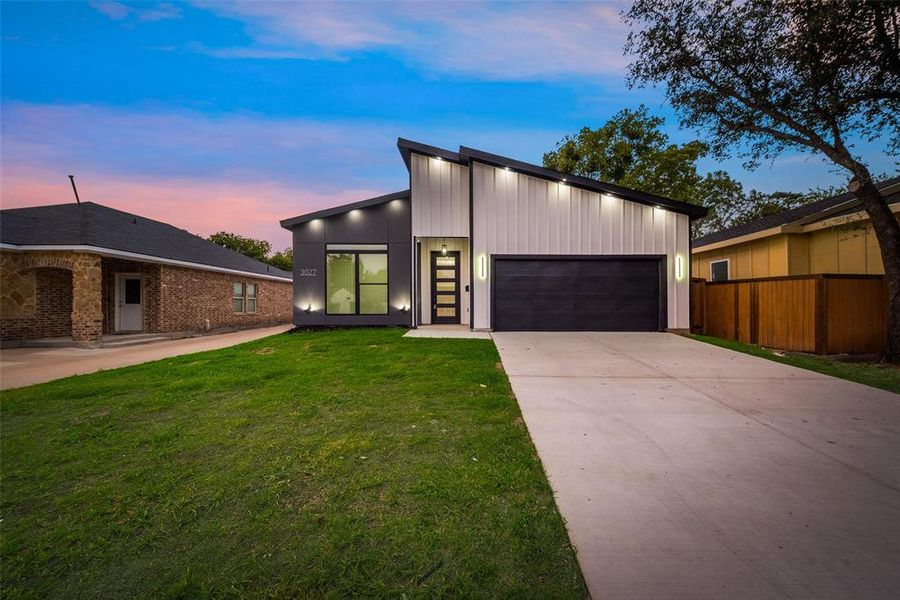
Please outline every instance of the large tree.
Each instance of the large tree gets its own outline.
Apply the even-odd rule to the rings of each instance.
[[[763,216],[779,209],[791,208],[821,196],[789,192],[776,192],[768,194],[754,190],[746,193],[742,185],[722,169],[703,174],[698,167],[698,161],[709,154],[709,146],[697,140],[680,145],[672,143],[662,129],[664,122],[662,118],[651,114],[642,104],[637,110],[623,109],[595,130],[585,126],[574,135],[563,137],[552,151],[543,155],[544,166],[559,171],[591,178],[707,207],[710,214],[704,219],[692,224],[692,234],[697,237]]]
[[[696,140],[682,145],[670,143],[668,136],[661,129],[665,122],[662,118],[650,114],[646,106],[642,105],[636,110],[624,109],[615,114],[604,124],[595,130],[586,126],[573,136],[565,136],[552,151],[545,153],[543,157],[544,166],[558,171],[596,179],[699,205],[705,197],[699,188],[705,179],[697,170],[696,161],[710,152],[708,146]]]
[[[897,154],[900,143],[900,4],[843,0],[637,0],[624,16],[631,29],[626,49],[634,58],[630,66],[630,84],[663,84],[684,125],[708,130],[711,148],[719,156],[737,150],[751,167],[789,150],[817,153],[841,168],[848,177],[848,190],[856,194],[872,223],[881,250],[888,290],[888,320],[884,356],[889,362],[900,363],[900,226],[876,187],[868,164],[853,145],[853,140],[884,144],[885,151]]]
[[[271,250],[271,245],[269,241],[251,238],[230,232],[220,231],[209,236],[208,240],[216,244],[230,249],[260,261],[267,262],[269,253]]]
[[[293,258],[293,249],[289,247],[281,251],[278,251],[272,254],[267,261],[271,265],[289,272],[292,270]]]

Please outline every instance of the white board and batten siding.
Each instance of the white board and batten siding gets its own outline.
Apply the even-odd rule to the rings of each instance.
[[[469,182],[468,167],[448,161],[410,153],[412,234],[414,238],[427,237],[469,237]]]
[[[689,328],[689,218],[685,215],[612,196],[584,190],[480,163],[473,162],[473,225],[472,258],[474,262],[474,329],[490,328],[490,256],[496,254],[665,254],[667,258],[667,303],[669,328]],[[676,282],[675,271],[676,256],[680,257],[682,268],[681,278]],[[482,257],[486,257],[485,272],[482,278]]]

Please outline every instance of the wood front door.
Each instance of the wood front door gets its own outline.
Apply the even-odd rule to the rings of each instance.
[[[431,251],[431,323],[436,324],[460,324],[460,251]]]

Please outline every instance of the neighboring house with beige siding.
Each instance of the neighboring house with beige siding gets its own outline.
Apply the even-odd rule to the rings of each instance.
[[[708,280],[739,279],[828,273],[847,274],[884,274],[883,266],[877,240],[871,224],[854,194],[846,193],[695,239],[692,244],[692,276]],[[878,187],[887,199],[894,216],[900,218],[900,176],[879,183]]]

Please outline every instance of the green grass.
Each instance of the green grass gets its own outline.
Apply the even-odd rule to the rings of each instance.
[[[884,364],[871,362],[847,362],[813,355],[794,353],[775,354],[770,350],[755,345],[703,335],[692,334],[688,336],[697,340],[782,363],[890,391],[900,394],[900,368]]]
[[[561,518],[491,341],[402,339],[402,329],[369,329],[289,333],[230,348],[67,379],[3,393],[0,401],[2,469],[2,585],[5,598],[403,597],[585,597],[585,588]]]

